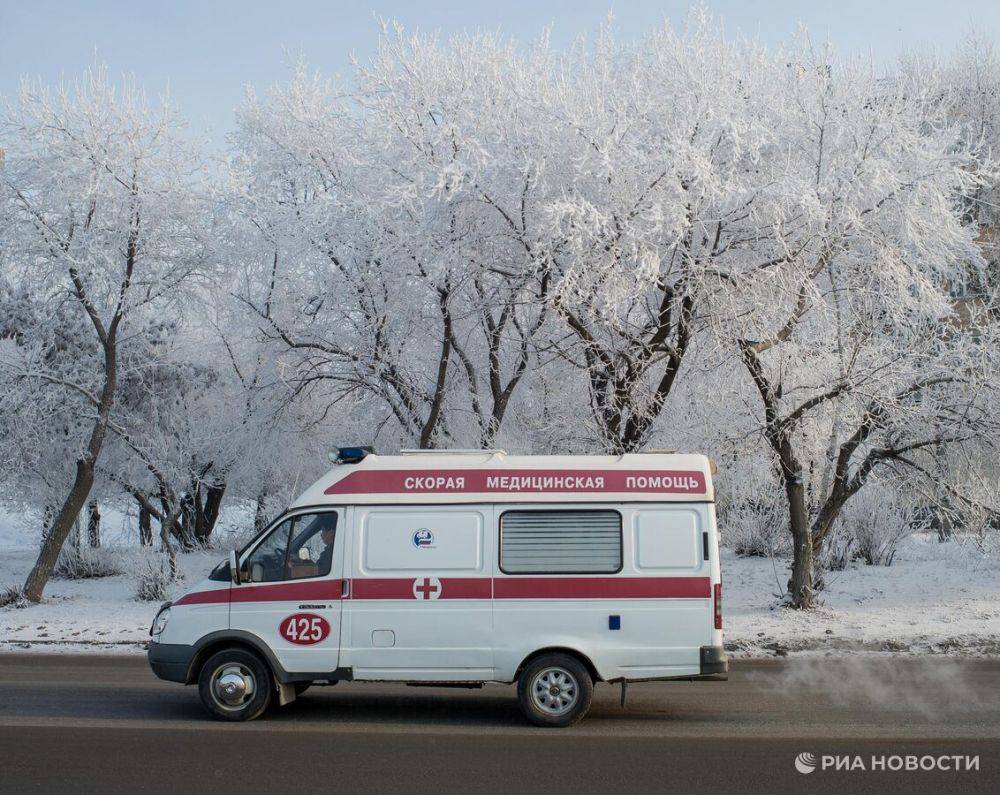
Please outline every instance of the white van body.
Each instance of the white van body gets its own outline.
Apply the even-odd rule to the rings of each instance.
[[[554,650],[579,658],[595,681],[615,682],[694,677],[720,678],[728,670],[722,642],[719,551],[710,460],[700,455],[634,454],[619,456],[508,456],[501,452],[424,452],[395,456],[368,455],[356,463],[335,466],[238,555],[238,579],[224,565],[160,612],[154,624],[148,659],[159,677],[190,684],[198,680],[202,664],[217,650],[235,644],[258,653],[267,663],[284,700],[294,697],[285,686],[346,680],[424,683],[511,683],[534,656]],[[296,538],[319,524],[332,531],[333,542],[319,554],[296,547]]]

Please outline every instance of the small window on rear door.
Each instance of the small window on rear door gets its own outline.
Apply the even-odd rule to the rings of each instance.
[[[640,571],[674,569],[696,569],[702,564],[701,524],[698,511],[680,507],[667,509],[645,509],[637,511],[634,516],[635,534],[634,538],[635,564]]]
[[[503,512],[500,522],[500,569],[506,574],[533,574],[616,573],[622,568],[622,523],[620,513],[612,510],[568,510],[562,511],[515,510]]]

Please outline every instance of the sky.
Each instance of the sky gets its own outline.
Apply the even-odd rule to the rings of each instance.
[[[128,0],[0,0],[0,97],[13,95],[24,75],[53,83],[75,77],[96,59],[108,65],[111,74],[134,74],[152,97],[167,92],[189,122],[191,134],[221,149],[248,84],[260,91],[289,77],[292,64],[301,59],[325,74],[350,76],[352,55],[364,61],[373,51],[378,34],[377,17],[398,20],[407,30],[436,31],[444,35],[465,30],[498,30],[520,41],[530,41],[551,26],[553,44],[562,47],[581,35],[592,34],[613,11],[618,36],[634,41],[665,18],[679,26],[692,6],[691,0],[469,0],[281,0],[277,2],[213,0]],[[869,56],[880,64],[890,64],[902,51],[929,46],[948,53],[973,31],[996,39],[1000,33],[1000,3],[995,0],[842,0],[835,2],[772,0],[710,0],[704,4],[731,36],[744,35],[775,45],[793,36],[801,22],[814,40],[830,39],[841,53]]]

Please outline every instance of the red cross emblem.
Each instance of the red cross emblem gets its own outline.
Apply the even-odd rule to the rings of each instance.
[[[439,579],[430,577],[421,578],[415,579],[413,583],[413,592],[414,598],[427,600],[440,598],[442,587]]]

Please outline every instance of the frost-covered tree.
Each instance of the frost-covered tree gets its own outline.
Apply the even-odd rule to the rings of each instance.
[[[0,172],[0,233],[11,281],[27,288],[44,313],[36,327],[22,329],[22,343],[7,348],[2,369],[19,384],[25,401],[55,393],[74,404],[80,433],[69,441],[75,471],[24,587],[27,598],[38,602],[66,537],[93,487],[96,467],[108,434],[115,429],[115,409],[124,368],[142,368],[145,348],[144,327],[176,303],[194,274],[201,270],[199,228],[204,211],[197,182],[197,160],[180,140],[179,122],[168,107],[151,108],[134,84],[114,85],[102,68],[92,68],[75,84],[54,91],[26,82],[16,102],[6,108],[0,121],[7,156]],[[63,341],[68,347],[65,366],[53,366],[52,347],[60,342],[52,331],[50,319],[62,313],[83,321],[87,331]]]
[[[977,178],[971,190],[962,196],[960,203],[968,220],[977,225],[980,231],[979,239],[990,265],[986,279],[973,279],[970,287],[975,291],[992,292],[1000,275],[1000,187],[996,167],[1000,154],[1000,61],[992,42],[973,34],[950,59],[940,66],[943,110],[949,120],[959,128],[962,147],[971,155],[970,169]],[[903,74],[918,82],[929,68],[904,63]]]
[[[787,208],[788,198],[773,190],[773,175],[760,165],[782,122],[773,87],[774,60],[751,47],[734,46],[723,38],[713,20],[696,13],[682,32],[665,25],[637,45],[621,46],[606,32],[590,47],[581,46],[552,72],[537,104],[547,179],[556,182],[548,208],[553,304],[570,336],[551,343],[586,376],[593,439],[608,452],[634,452],[647,444],[707,314],[720,311],[711,300],[730,270],[765,266],[788,253],[772,244],[771,233]]]
[[[102,499],[126,501],[159,520],[164,546],[203,544],[224,499],[255,512],[258,525],[324,466],[324,451],[339,443],[374,443],[381,447],[504,447],[533,452],[632,452],[652,447],[705,450],[720,460],[720,509],[732,523],[730,537],[748,554],[793,553],[790,602],[812,605],[828,540],[882,500],[890,517],[916,516],[917,499],[967,514],[966,524],[987,527],[995,520],[998,356],[996,242],[997,61],[988,45],[974,39],[949,61],[914,57],[885,78],[801,40],[776,50],[725,38],[717,21],[698,11],[680,30],[661,25],[637,43],[620,44],[609,27],[561,52],[544,37],[522,46],[490,33],[441,38],[383,28],[374,57],[337,84],[299,67],[287,81],[241,106],[220,188],[207,197],[169,109],[150,110],[132,86],[114,89],[100,70],[56,95],[30,85],[3,115],[0,169],[0,477],[45,517],[45,547],[27,585],[37,599],[55,554],[99,477]]]
[[[301,70],[288,86],[274,90],[266,102],[251,100],[241,113],[236,178],[244,193],[243,210],[273,254],[257,257],[242,300],[259,319],[261,331],[290,353],[301,385],[326,387],[332,403],[379,400],[374,422],[395,421],[401,441],[427,448],[447,442],[491,444],[498,434],[512,396],[532,360],[533,342],[546,316],[545,286],[534,283],[541,264],[527,228],[535,217],[533,179],[524,159],[504,149],[504,141],[517,136],[516,97],[495,67],[512,50],[494,39],[469,39],[443,49],[428,39],[407,39],[386,35],[375,61],[357,72],[357,88],[348,95]],[[495,114],[482,114],[479,109],[499,90]]]
[[[787,220],[773,230],[772,239],[789,254],[774,267],[742,271],[732,281],[738,300],[728,318],[745,368],[760,400],[759,427],[778,461],[788,506],[794,556],[789,591],[793,606],[812,606],[815,587],[815,559],[847,502],[880,470],[900,476],[927,475],[927,457],[947,446],[996,437],[989,407],[998,368],[995,326],[989,322],[969,328],[957,321],[956,302],[971,272],[983,272],[983,259],[975,243],[977,229],[963,222],[959,201],[977,185],[957,128],[937,112],[936,85],[930,73],[920,81],[879,81],[869,67],[842,63],[803,48],[783,71],[778,65],[771,76],[782,88],[783,124],[765,161],[781,177],[776,187],[789,197]]]
[[[241,113],[234,173],[238,217],[246,221],[250,252],[243,260],[246,276],[233,292],[257,322],[258,333],[284,355],[288,374],[300,393],[314,393],[322,386],[331,406],[376,398],[389,407],[406,434],[426,445],[434,435],[444,399],[444,383],[423,376],[447,368],[451,345],[443,334],[434,351],[427,351],[420,323],[424,311],[436,328],[436,296],[421,288],[404,241],[389,247],[377,199],[366,192],[364,141],[346,109],[339,107],[329,86],[300,72],[287,89],[274,91],[268,104],[251,100]],[[434,368],[435,355],[443,364]]]

